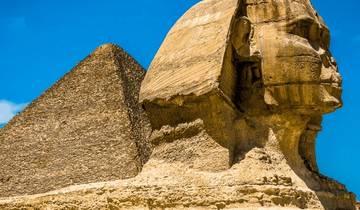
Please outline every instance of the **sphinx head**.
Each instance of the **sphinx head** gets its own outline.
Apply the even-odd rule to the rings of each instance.
[[[322,19],[313,8],[309,0],[268,0],[264,1],[254,0],[243,1],[243,12],[234,25],[235,29],[232,42],[238,58],[238,63],[242,64],[246,63],[251,65],[238,65],[244,70],[240,70],[240,89],[245,90],[252,86],[258,87],[261,81],[263,90],[262,94],[265,104],[271,107],[276,108],[295,110],[307,114],[315,113],[319,114],[331,112],[342,105],[341,98],[341,79],[336,62],[329,51],[330,33]],[[242,101],[249,100],[249,94],[242,94]]]
[[[203,120],[207,129],[223,145],[227,146],[233,144],[235,137],[234,130],[243,130],[248,128],[237,129],[236,122],[256,116],[275,117],[280,113],[288,112],[301,117],[306,116],[300,127],[304,130],[311,118],[319,119],[322,114],[330,112],[341,106],[341,78],[338,72],[336,63],[329,51],[329,31],[319,15],[315,11],[308,0],[202,0],[181,17],[168,34],[153,61],[142,83],[140,94],[140,101],[146,109],[154,129],[158,129],[165,125],[175,125],[186,122],[191,122],[199,118]],[[321,120],[315,120],[318,128]],[[287,123],[288,119],[285,115],[283,122]]]
[[[332,111],[341,106],[341,78],[338,72],[336,63],[329,51],[329,31],[325,24],[313,8],[308,0],[203,0],[186,12],[176,23],[167,36],[151,64],[141,85],[140,100],[148,115],[153,129],[160,129],[164,126],[175,126],[201,119],[205,129],[212,139],[231,153],[230,161],[238,154],[243,154],[255,147],[264,147],[273,131],[284,155],[295,165],[302,166],[304,161],[308,162],[311,169],[316,170],[314,146],[316,133],[321,129],[321,115]]]

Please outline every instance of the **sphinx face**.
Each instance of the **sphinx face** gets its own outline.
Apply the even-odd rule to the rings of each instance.
[[[284,1],[270,1],[267,3],[249,5],[247,9],[249,19],[253,24],[254,35],[251,50],[260,52],[262,59],[262,76],[265,89],[265,102],[269,105],[288,107],[292,109],[298,109],[307,112],[312,111],[324,113],[333,111],[337,108],[341,106],[341,78],[335,61],[329,51],[330,34],[328,29],[322,20],[317,14],[307,0],[291,1],[282,0]]]

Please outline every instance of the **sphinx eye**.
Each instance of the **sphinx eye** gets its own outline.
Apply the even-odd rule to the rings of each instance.
[[[330,45],[330,33],[328,29],[327,28],[323,28],[320,33],[320,46],[325,49],[329,49]]]
[[[311,38],[312,32],[311,34],[312,27],[314,23],[311,19],[299,19],[288,24],[286,28],[288,32],[289,33],[303,38],[309,40],[311,40],[312,36]]]

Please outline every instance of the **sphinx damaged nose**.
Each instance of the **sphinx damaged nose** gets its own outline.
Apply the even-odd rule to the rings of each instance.
[[[320,78],[321,82],[321,83],[325,83],[338,84],[336,85],[340,86],[342,82],[342,80],[340,73],[339,75],[338,68],[334,66],[327,67],[323,66],[322,69]]]
[[[332,65],[331,64],[330,56],[325,52],[320,55],[323,65],[327,68],[328,68]]]
[[[337,62],[336,61],[331,55],[328,51],[323,50],[323,51],[320,55],[323,64],[322,66],[321,77],[320,79],[322,83],[329,83],[336,84],[340,86],[342,82],[342,79],[340,74],[339,74]]]
[[[332,74],[331,81],[334,83],[336,83],[340,85],[342,84],[342,79],[341,75],[337,72],[335,72]]]
[[[324,66],[327,68],[332,66],[333,67],[337,68],[337,63],[336,61],[329,51],[322,49],[319,50],[320,57]]]

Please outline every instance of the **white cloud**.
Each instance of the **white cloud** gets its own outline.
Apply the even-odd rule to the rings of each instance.
[[[0,100],[0,126],[3,124],[5,124],[15,116],[16,114],[17,113],[23,110],[27,105],[26,103],[18,104],[5,100]]]

